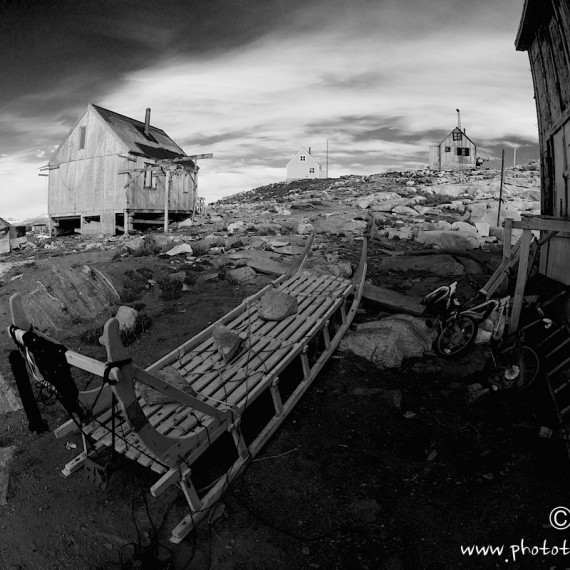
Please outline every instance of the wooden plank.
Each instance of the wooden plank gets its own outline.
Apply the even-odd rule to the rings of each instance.
[[[546,231],[553,231],[565,233],[570,233],[570,221],[559,217],[523,215],[520,221],[513,221],[512,227],[515,229],[524,229]]]
[[[522,239],[520,251],[520,255],[518,272],[516,285],[511,316],[511,320],[509,326],[509,334],[513,334],[518,328],[523,299],[527,276],[527,271],[529,263],[529,256],[531,239],[532,235],[530,229],[525,229],[521,238]]]
[[[512,232],[512,228],[513,218],[505,218],[504,223],[503,248],[503,262],[510,257],[511,251]]]
[[[424,316],[425,306],[420,304],[420,299],[415,297],[399,293],[392,290],[365,283],[363,290],[363,298],[369,300],[374,301],[392,310],[418,316]]]

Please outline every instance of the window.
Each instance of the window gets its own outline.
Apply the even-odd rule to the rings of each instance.
[[[445,148],[445,152],[451,152],[451,148],[450,146],[446,146]]]
[[[81,126],[79,130],[79,150],[81,150],[85,148],[86,133],[86,126]]]
[[[313,168],[309,168],[309,173],[314,174],[315,172],[315,168],[311,167]]]
[[[453,132],[453,141],[461,141],[462,139],[462,134],[461,132],[456,130],[456,131]]]
[[[157,185],[157,179],[156,175],[151,168],[152,164],[145,164],[144,179],[144,187],[147,188],[156,189]]]
[[[300,161],[304,162],[305,160],[306,162],[306,157],[305,155],[301,155],[300,157]]]
[[[457,147],[457,156],[466,156],[466,157],[470,156],[470,149],[465,147]]]

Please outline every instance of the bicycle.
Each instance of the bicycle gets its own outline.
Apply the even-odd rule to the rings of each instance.
[[[510,296],[499,299],[492,299],[477,304],[477,297],[464,305],[457,299],[456,292],[457,282],[453,282],[451,285],[439,287],[424,297],[421,304],[426,305],[425,315],[436,316],[436,322],[431,326],[438,326],[439,330],[434,343],[434,351],[440,356],[447,358],[457,357],[466,352],[469,347],[474,343],[478,335],[480,326],[488,320],[487,329],[490,325],[490,331],[482,331],[490,333],[487,340],[501,338],[503,334],[506,321],[506,314],[510,305]]]

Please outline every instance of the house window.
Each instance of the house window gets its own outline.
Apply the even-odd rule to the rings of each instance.
[[[309,173],[314,174],[315,172],[315,168],[309,168]]]
[[[86,126],[81,126],[79,129],[79,150],[81,150],[85,148],[86,133]]]
[[[466,156],[466,157],[470,156],[470,149],[465,147],[459,147],[455,150],[457,150],[457,156]]]
[[[300,157],[300,161],[304,162],[305,160],[306,162],[306,157],[305,155],[301,155]]]
[[[446,146],[445,148],[445,152],[451,152],[451,148],[450,146]]]
[[[150,164],[145,164],[144,179],[144,187],[147,188],[156,189],[157,185],[157,179],[156,175],[152,170]]]
[[[453,141],[461,141],[462,139],[462,133],[459,131],[454,131],[453,134]]]

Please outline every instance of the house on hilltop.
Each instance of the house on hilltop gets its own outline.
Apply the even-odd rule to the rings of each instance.
[[[539,140],[541,160],[541,216],[529,221],[531,229],[538,229],[544,232],[559,232],[541,247],[539,273],[565,284],[570,285],[570,266],[568,262],[570,255],[570,208],[569,203],[570,153],[570,5],[567,0],[525,0],[523,11],[515,43],[516,50],[528,52],[533,81],[538,120]]]
[[[461,125],[459,120],[458,126],[451,131],[439,145],[430,146],[429,151],[429,169],[438,171],[445,170],[456,170],[473,169],[477,167],[476,145],[466,134],[465,129],[461,130]]]
[[[324,178],[321,166],[312,156],[310,146],[308,151],[304,148],[300,149],[288,163],[286,167],[286,180],[290,181],[302,179]]]
[[[86,234],[93,233],[114,234],[118,231],[127,232],[136,227],[141,228],[161,224],[165,217],[172,220],[186,217],[193,212],[197,199],[197,182],[198,168],[194,157],[190,157],[162,130],[150,124],[150,108],[143,122],[94,105],[90,103],[43,170],[48,170],[48,201],[49,231],[74,231]]]

